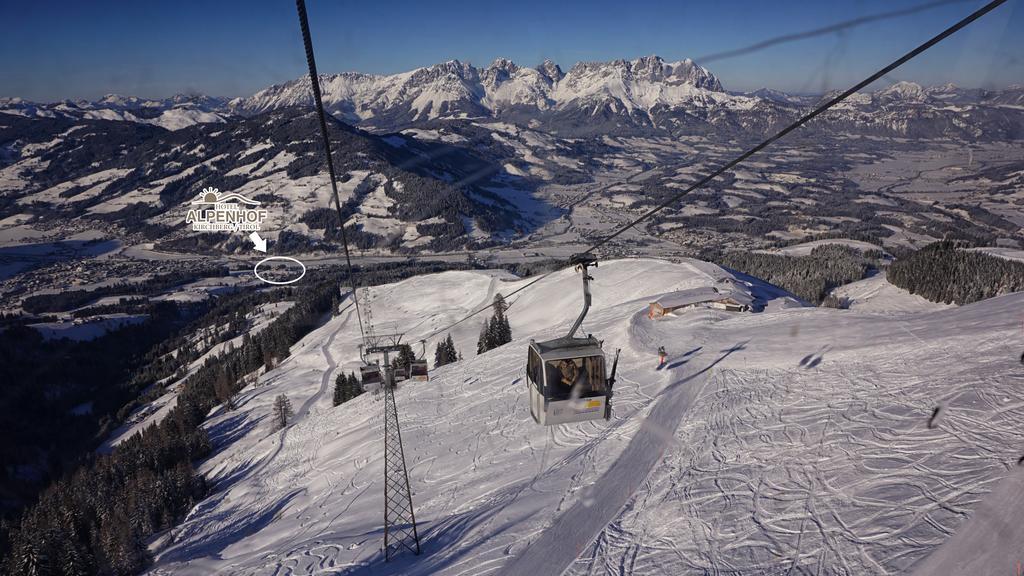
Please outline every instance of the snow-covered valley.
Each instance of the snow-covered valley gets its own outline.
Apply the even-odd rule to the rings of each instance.
[[[1019,356],[1021,293],[959,307],[906,303],[909,295],[888,284],[863,291],[872,304],[865,310],[809,308],[757,284],[752,289],[768,301],[759,314],[693,309],[651,321],[646,305],[666,292],[714,285],[730,273],[700,261],[619,260],[594,269],[594,304],[583,330],[603,339],[606,355],[621,347],[612,421],[542,428],[530,418],[524,374],[527,341],[563,334],[579,311],[579,275],[563,269],[511,298],[509,316],[515,341],[483,355],[473,356],[480,319],[461,324],[451,333],[465,360],[432,371],[430,382],[404,383],[396,394],[423,555],[382,560],[383,402],[370,393],[333,408],[330,391],[336,374],[357,369],[359,329],[351,306],[293,346],[291,357],[237,395],[237,410],[213,414],[207,423],[215,453],[199,467],[212,491],[181,524],[155,541],[152,574],[463,574],[906,573],[955,532],[1024,452],[1024,403]],[[369,289],[377,331],[402,330],[411,343],[530,281],[501,273],[476,271],[428,275]],[[275,432],[270,410],[276,395],[286,393],[297,410],[291,425]],[[665,370],[656,370],[658,345],[670,353]]]

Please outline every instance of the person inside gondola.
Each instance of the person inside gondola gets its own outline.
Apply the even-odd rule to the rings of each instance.
[[[559,367],[559,371],[561,376],[560,382],[563,387],[563,395],[566,397],[577,398],[588,395],[590,391],[590,376],[588,370],[580,365],[584,361],[573,359],[561,360]]]
[[[579,372],[578,368],[573,360],[565,359],[560,361],[559,365],[560,381],[561,385],[565,387],[571,388],[577,379]]]

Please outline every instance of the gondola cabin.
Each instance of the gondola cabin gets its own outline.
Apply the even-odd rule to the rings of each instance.
[[[531,416],[541,425],[580,422],[610,418],[610,387],[606,373],[605,358],[600,342],[592,336],[584,338],[565,337],[543,342],[530,341],[528,356],[527,373],[529,388]]]
[[[360,367],[361,385],[364,392],[372,392],[379,391],[382,387],[383,378],[379,366],[375,364],[365,364]]]
[[[393,364],[392,376],[395,384],[404,381],[408,379],[410,374],[410,366],[401,366]]]
[[[426,360],[415,360],[408,365],[409,379],[416,381],[429,381],[428,369],[428,365]]]

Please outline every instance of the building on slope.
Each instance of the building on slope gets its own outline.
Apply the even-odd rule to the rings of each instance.
[[[677,311],[693,308],[711,308],[735,312],[745,312],[754,309],[754,299],[749,293],[740,290],[733,286],[722,288],[713,286],[709,287],[701,287],[670,293],[662,296],[657,300],[650,303],[648,315],[651,319],[668,315]]]

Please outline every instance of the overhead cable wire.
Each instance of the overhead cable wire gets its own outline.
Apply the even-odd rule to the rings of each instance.
[[[330,142],[314,55],[307,14],[304,0],[296,0],[297,8],[309,72],[311,86],[317,111],[328,169],[334,204],[337,213],[349,280],[352,287],[352,296],[356,311],[361,337],[365,340],[365,333],[357,295],[358,282],[353,272],[345,227],[345,219],[341,208],[330,146]]]
[[[441,333],[446,331],[483,312],[493,307],[493,302],[484,306],[477,310],[470,313],[459,320],[453,323],[431,333],[420,340],[424,341],[428,340]],[[526,284],[509,293],[507,296],[502,296],[506,299],[530,287],[544,279],[556,271],[550,271],[538,277]]]
[[[734,57],[762,50],[777,45],[832,33],[836,33],[868,23],[910,15],[949,4],[962,3],[969,0],[940,0],[891,11],[867,15],[836,23],[820,28],[782,35],[761,41],[745,47],[705,55],[694,60],[700,64]]]

